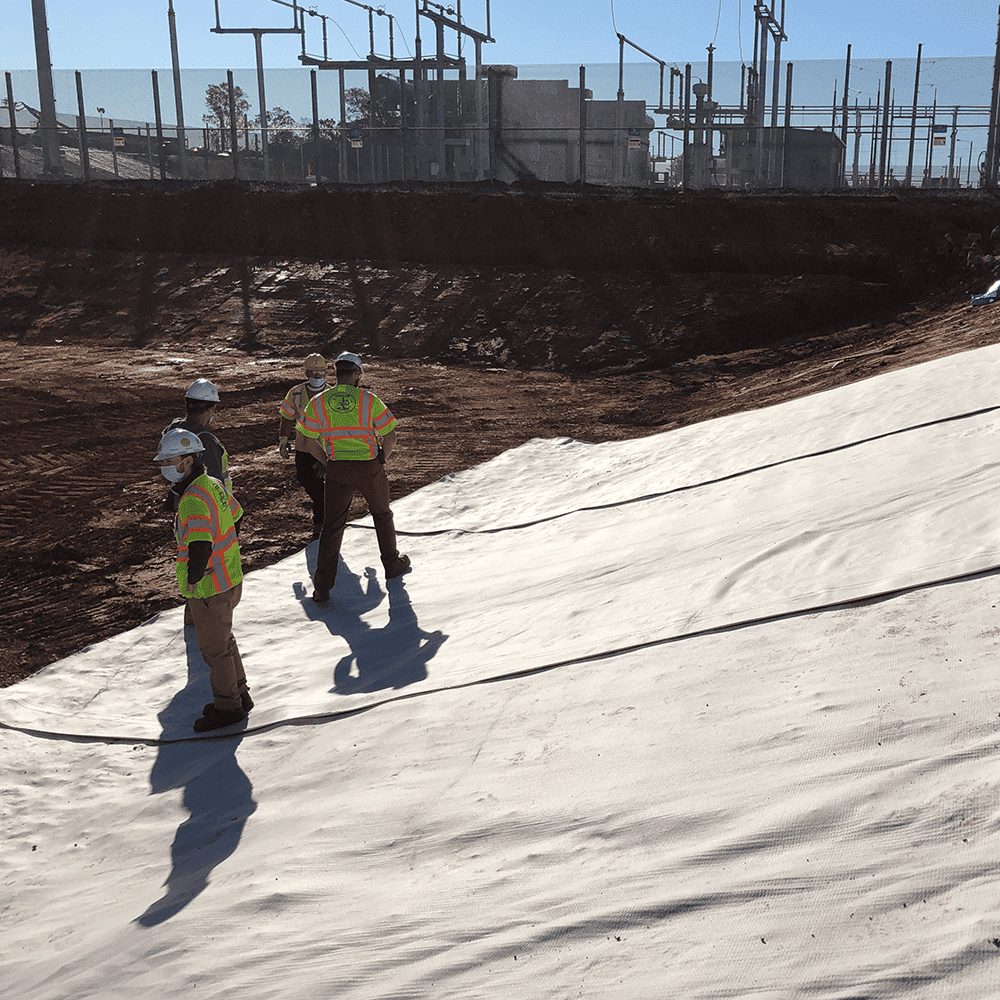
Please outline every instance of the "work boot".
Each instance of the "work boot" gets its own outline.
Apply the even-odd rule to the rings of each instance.
[[[242,709],[248,714],[254,708],[254,703],[247,689],[240,693]],[[213,701],[204,706],[202,716],[209,716],[215,713],[217,710]]]
[[[410,558],[406,555],[397,553],[396,556],[387,560],[383,558],[383,563],[387,580],[400,576],[410,568],[411,562]]]
[[[329,599],[329,590],[323,590],[318,588],[313,590],[312,599],[315,603],[326,603]]]
[[[193,728],[198,733],[212,731],[230,726],[240,722],[247,718],[248,713],[241,708],[239,709],[221,711],[217,709],[210,715],[204,715],[194,721]]]

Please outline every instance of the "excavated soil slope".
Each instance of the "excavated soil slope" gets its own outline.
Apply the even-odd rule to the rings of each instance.
[[[291,467],[276,454],[278,401],[301,374],[301,358],[311,351],[356,350],[368,359],[365,381],[402,420],[401,445],[388,470],[396,497],[537,436],[606,440],[633,437],[787,399],[999,339],[993,309],[970,309],[968,297],[993,281],[1000,200],[978,193],[896,196],[615,194],[597,190],[265,190],[233,184],[159,189],[144,185],[53,185],[0,181],[0,333],[5,359],[0,381],[1,543],[0,683],[7,683],[180,601],[173,588],[170,524],[161,504],[166,487],[150,461],[160,430],[181,410],[184,388],[197,376],[212,378],[224,394],[217,429],[232,458],[236,491],[248,514],[241,542],[247,569],[262,567],[306,544],[311,518]]]

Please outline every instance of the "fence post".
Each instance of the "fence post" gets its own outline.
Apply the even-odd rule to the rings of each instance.
[[[793,62],[789,61],[786,65],[786,76],[785,95],[786,99],[784,125],[781,136],[781,153],[779,187],[784,188],[788,186],[789,168],[789,137],[791,128],[793,70]],[[845,176],[841,177],[841,187],[844,183]],[[845,153],[845,166],[846,164],[846,151]]]
[[[317,77],[317,71],[315,68],[311,70],[311,91],[313,122],[312,127],[313,149],[313,165],[317,184],[319,183],[320,169],[318,102]]]
[[[111,145],[113,165],[113,171],[116,178],[119,177],[119,173],[117,153],[117,146],[115,141],[114,124],[113,119],[109,119],[109,132],[111,139]]]
[[[684,121],[682,155],[682,178],[681,189],[684,193],[689,190],[691,177],[690,164],[690,106],[691,84],[691,64],[686,64],[684,75],[684,91],[682,98]]]
[[[586,75],[585,66],[581,65],[579,69],[579,178],[581,189],[586,185],[586,173],[587,157],[586,134],[587,119],[586,108]]]
[[[883,119],[879,163],[879,188],[887,186],[888,177],[887,170],[889,166],[888,159],[889,134],[890,130],[890,106],[892,65],[892,61],[886,61],[883,114]]]
[[[238,138],[236,122],[235,96],[232,70],[227,70],[230,128],[230,150],[232,158],[232,164],[233,178],[237,180],[239,176],[238,165]]]
[[[340,121],[339,137],[340,155],[338,167],[338,181],[345,182],[348,178],[346,113],[345,80],[344,70],[340,68],[339,73]]]
[[[78,104],[78,125],[81,177],[85,182],[90,180],[91,175],[89,159],[89,150],[86,126],[85,108],[82,83],[82,76],[79,70],[75,73]]]
[[[156,70],[152,70],[152,84],[157,137],[158,141],[158,158],[160,177],[161,181],[165,179],[166,171],[160,99],[158,83],[158,75]],[[147,122],[147,134],[149,130],[149,125]]]

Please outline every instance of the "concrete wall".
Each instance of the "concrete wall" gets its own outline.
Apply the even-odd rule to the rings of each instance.
[[[566,81],[522,80],[500,77],[496,97],[494,177],[505,182],[527,179],[572,182],[580,178],[579,153],[580,92]],[[655,123],[646,116],[644,101],[622,101],[621,128],[616,128],[619,112],[618,102],[586,100],[586,179],[588,183],[645,186],[649,183],[649,135]],[[626,129],[638,129],[638,148],[630,148]]]
[[[733,189],[758,186],[821,190],[840,188],[846,150],[838,135],[821,129],[767,128],[763,130],[760,150],[754,146],[752,130],[744,127],[724,129],[726,137],[726,171],[719,171],[720,183]],[[699,185],[692,181],[692,186],[714,186],[711,184]],[[756,161],[760,155],[760,169]]]

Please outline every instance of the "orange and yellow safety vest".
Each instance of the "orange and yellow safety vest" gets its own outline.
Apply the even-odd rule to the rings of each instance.
[[[320,393],[323,389],[313,391],[309,387],[308,382],[303,382],[290,389],[279,406],[279,414],[282,418],[295,422],[301,420],[311,397]]]
[[[239,546],[234,525],[243,513],[239,503],[220,482],[204,473],[193,480],[181,497],[175,522],[175,535],[178,547],[176,574],[182,597],[192,597],[187,574],[189,544],[195,541],[207,541],[212,543],[212,553],[204,575],[193,588],[193,597],[204,598],[233,589],[243,578]]]
[[[379,398],[367,390],[346,384],[333,386],[311,399],[296,429],[305,436],[320,439],[330,460],[362,461],[376,458],[379,447],[379,439],[395,429],[397,422],[392,413]]]

